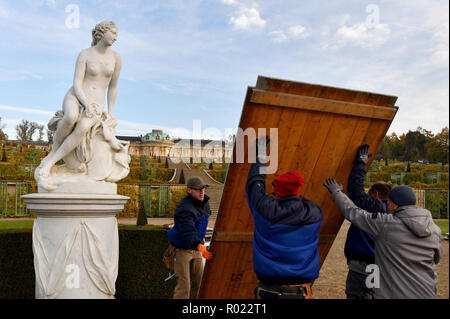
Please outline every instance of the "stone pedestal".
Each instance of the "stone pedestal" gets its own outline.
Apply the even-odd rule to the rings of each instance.
[[[115,290],[115,283],[118,271],[119,246],[117,220],[115,215],[123,209],[128,197],[114,194],[81,194],[47,193],[35,193],[22,196],[28,208],[37,215],[33,227],[33,243],[34,263],[36,279],[36,299],[44,298],[97,299],[114,298]]]

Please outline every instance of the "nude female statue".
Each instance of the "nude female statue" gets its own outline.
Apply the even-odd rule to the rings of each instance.
[[[83,161],[70,161],[70,155],[82,142],[89,130],[99,123],[106,127],[116,127],[117,121],[113,115],[113,111],[118,89],[118,80],[121,68],[121,56],[110,48],[117,38],[117,28],[114,22],[105,21],[96,25],[92,33],[92,46],[80,52],[76,62],[73,84],[65,96],[63,102],[63,112],[59,111],[49,123],[49,128],[56,128],[52,150],[35,171],[35,178],[47,189],[53,188],[50,182],[44,182],[49,176],[52,168],[59,160],[64,159],[66,166],[73,170],[81,172],[86,171],[86,167]],[[119,151],[124,145],[122,141],[117,140],[113,134],[109,134],[104,130],[103,134],[105,139],[114,151]],[[103,112],[106,92],[107,92],[108,112]]]

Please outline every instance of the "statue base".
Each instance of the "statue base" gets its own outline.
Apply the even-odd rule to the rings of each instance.
[[[70,181],[60,184],[50,191],[38,184],[38,193],[51,193],[74,194],[117,194],[117,184],[103,181],[96,181],[84,176],[84,178],[80,177],[75,180]]]
[[[101,299],[114,298],[116,281],[118,270],[119,245],[117,220],[115,215],[122,210],[129,197],[112,194],[89,194],[35,193],[22,196],[28,208],[37,215],[33,227],[33,249],[36,280],[35,299]]]

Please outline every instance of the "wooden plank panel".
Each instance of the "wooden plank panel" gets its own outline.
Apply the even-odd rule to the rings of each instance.
[[[326,177],[334,177],[346,183],[358,146],[363,143],[369,143],[374,154],[388,128],[398,107],[393,107],[396,97],[294,82],[270,79],[270,90],[263,92],[265,100],[252,100],[255,90],[261,94],[261,82],[258,89],[249,87],[247,92],[239,125],[241,129],[262,127],[268,129],[272,127],[278,127],[278,169],[276,173],[267,176],[267,193],[273,192],[271,181],[278,176],[290,170],[300,171],[305,178],[305,184],[302,189],[302,195],[318,203],[324,211],[324,222],[319,232],[319,241],[320,263],[322,264],[342,223],[343,218],[332,201],[327,191],[322,185]],[[252,256],[252,240],[254,224],[245,196],[245,185],[250,164],[232,162],[229,168],[210,249],[216,253],[214,261],[207,261],[199,297],[204,298],[253,298],[253,290],[256,285],[256,276],[253,271]],[[311,106],[322,102],[321,111],[293,108],[288,100],[279,101],[279,95],[272,93],[277,90],[282,93],[297,94],[293,99],[311,102]],[[344,105],[358,103],[359,113],[351,115],[333,112],[337,101],[345,101]],[[390,116],[385,119],[373,118],[373,110],[386,109]],[[247,158],[247,143],[255,143],[252,138],[244,143],[245,160]],[[314,95],[319,99],[310,99]]]
[[[349,102],[336,101],[327,99],[307,97],[284,93],[270,92],[254,89],[250,100],[254,103],[268,104],[296,108],[313,111],[328,112],[330,113],[372,118],[377,118],[385,120],[392,120],[396,112],[395,108],[380,107],[368,105]]]
[[[215,232],[215,241],[218,242],[231,242],[235,243],[252,242],[253,238],[254,232]],[[337,235],[331,234],[323,234],[319,236],[319,242],[325,244],[327,244],[332,243],[336,236]]]
[[[262,90],[279,92],[284,93],[289,93],[299,95],[346,101],[371,105],[388,106],[394,106],[397,99],[397,97],[383,94],[346,89],[302,82],[292,81],[259,76],[257,80],[256,88]]]
[[[317,160],[314,169],[310,187],[311,195],[305,193],[305,197],[309,197],[321,207],[324,214],[324,222],[318,234],[335,235],[339,229],[343,219],[342,215],[336,208],[327,191],[323,186],[325,179],[329,177],[335,177],[338,179],[345,174],[349,174],[349,171],[339,171],[340,159],[344,156],[347,146],[343,141],[347,141],[353,135],[358,119],[354,117],[335,116],[330,130],[326,139],[326,143],[320,152],[320,156]],[[322,264],[332,243],[327,244],[322,244],[323,248],[319,250],[321,264]]]
[[[230,273],[233,278],[233,286],[223,286],[222,289],[228,289],[233,298],[251,298],[253,288],[243,289],[237,281],[248,282],[246,281],[254,282],[256,277],[253,271],[253,265],[251,261],[250,266],[251,272],[244,272],[240,271],[241,263],[236,263],[236,260],[245,260],[249,257],[252,261],[252,245],[237,245],[230,240],[221,241],[221,231],[227,233],[229,237],[238,236],[243,233],[248,232],[253,232],[254,227],[250,212],[247,204],[242,205],[242,197],[245,192],[245,184],[250,164],[248,163],[236,163],[236,157],[230,167],[228,174],[233,174],[240,175],[236,178],[232,179],[228,183],[228,175],[226,183],[230,189],[234,190],[233,194],[228,195],[231,200],[225,201],[221,201],[219,212],[223,218],[218,218],[213,235],[211,246],[211,251],[216,251],[219,249],[224,249],[231,252],[228,254],[222,254],[216,255],[213,262],[220,265],[216,270],[221,273]],[[245,103],[243,113],[251,112],[252,116],[241,117],[241,121],[239,127],[245,131],[248,128],[254,128],[257,134],[258,127],[265,127],[268,134],[271,127],[278,127],[283,112],[276,111],[274,114],[272,106],[262,107],[260,106],[256,107],[249,102]],[[245,160],[247,157],[248,143],[254,144],[254,139],[245,138],[244,142]],[[214,268],[209,261],[202,278],[209,278],[208,270]],[[216,287],[215,293],[207,298],[220,298],[220,287]],[[253,126],[246,123],[264,123],[264,126]],[[228,198],[224,191],[222,198]],[[239,292],[235,287],[236,285],[240,287]],[[233,151],[236,152],[236,144]],[[216,236],[220,239],[216,241]]]

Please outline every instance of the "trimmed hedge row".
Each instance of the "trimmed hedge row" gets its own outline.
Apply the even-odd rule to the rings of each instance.
[[[0,230],[0,299],[34,298],[35,279],[32,248],[32,234],[31,229],[24,229],[20,230]]]
[[[156,299],[171,298],[177,281],[173,278],[167,282],[163,281],[169,274],[162,261],[162,256],[168,245],[165,229],[154,225],[140,226],[119,226],[119,270],[116,285],[116,299],[138,299],[151,298]],[[30,228],[23,230],[0,230],[0,299],[21,298],[30,299],[34,298],[35,280],[32,246],[32,233]]]
[[[161,227],[152,225],[140,226],[127,225],[119,227],[119,271],[116,283],[116,298],[121,299],[138,299],[142,298],[165,299],[172,298],[174,289],[177,281],[173,278],[166,282],[163,281],[168,275],[168,271],[162,261],[162,257],[169,244],[166,234],[166,230]]]

